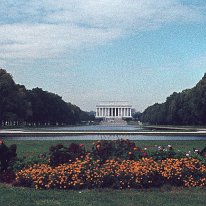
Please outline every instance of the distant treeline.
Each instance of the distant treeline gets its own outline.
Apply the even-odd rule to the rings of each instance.
[[[141,121],[150,123],[151,124],[184,125],[206,125],[206,73],[204,76],[194,88],[185,90],[180,93],[175,92],[167,98],[165,103],[159,104],[157,103],[149,107],[142,113],[141,117]]]
[[[61,124],[71,125],[79,123],[82,121],[92,120],[94,117],[83,111],[78,107],[69,103],[65,102],[61,97],[56,94],[50,92],[44,91],[40,88],[35,88],[31,90],[26,90],[25,86],[16,84],[15,83],[11,75],[4,70],[5,69],[0,69],[0,125],[9,125],[13,124],[20,125],[18,124],[33,125],[63,125]]]

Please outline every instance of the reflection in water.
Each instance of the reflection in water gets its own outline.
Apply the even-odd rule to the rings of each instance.
[[[55,136],[37,137],[6,137],[2,139],[9,140],[115,140],[120,139],[139,140],[206,140],[206,137],[194,136],[157,136],[135,135],[80,135],[76,136]]]

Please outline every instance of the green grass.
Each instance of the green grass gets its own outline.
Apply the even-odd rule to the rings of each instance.
[[[0,205],[5,206],[47,206],[59,206],[57,205],[64,206],[68,205],[83,206],[89,205],[100,206],[134,206],[188,206],[201,206],[205,205],[206,199],[206,189],[197,188],[193,189],[187,189],[168,187],[168,188],[144,190],[105,190],[94,190],[72,191],[48,190],[36,190],[28,188],[15,188],[10,186],[4,185],[0,185]]]
[[[92,145],[92,141],[71,141],[67,140],[63,141],[51,141],[53,140],[45,141],[17,141],[11,140],[13,141],[6,141],[6,144],[10,145],[11,144],[17,144],[17,152],[19,157],[27,154],[33,152],[31,153],[39,154],[48,151],[50,146],[53,145],[60,143],[67,145],[73,142],[79,143],[83,143],[86,147],[86,148],[90,148]],[[167,146],[168,144],[172,145],[175,149],[176,150],[186,151],[186,152],[195,148],[199,149],[199,150],[203,149],[206,145],[206,140],[194,140],[192,141],[135,141],[136,145],[136,146],[144,148],[145,147],[151,147],[156,145]]]
[[[51,140],[47,141],[38,141],[34,140],[22,141],[17,141],[11,140],[13,141],[8,140],[10,141],[5,141],[7,145],[16,144],[17,146],[17,155],[20,157],[25,155],[29,153],[39,154],[50,151],[49,150],[50,146],[55,145],[61,143],[65,145],[68,145],[72,143],[83,143],[87,148],[91,147],[92,143],[92,141],[66,141],[68,140],[62,141],[55,141]]]

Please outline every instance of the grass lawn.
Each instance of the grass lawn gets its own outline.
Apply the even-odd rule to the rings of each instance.
[[[91,205],[98,206],[102,205],[107,206],[159,206],[201,206],[205,205],[206,199],[206,189],[197,188],[191,189],[186,189],[170,187],[160,188],[162,189],[138,190],[105,190],[94,190],[72,191],[48,190],[36,190],[28,188],[16,188],[9,186],[0,184],[0,205],[3,206],[47,206],[59,206],[57,205],[64,206],[69,205],[82,206]]]
[[[27,154],[29,153],[33,153],[38,154],[49,151],[49,147],[52,145],[55,145],[59,143],[63,143],[63,144],[67,145],[73,142],[78,143],[83,143],[86,147],[87,148],[91,147],[93,141],[86,141],[88,140],[82,141],[73,141],[69,140],[65,141],[55,141],[51,140],[47,141],[15,141],[11,140],[13,141],[6,141],[6,144],[10,145],[11,144],[16,144],[17,146],[17,150],[18,156],[22,156]],[[192,141],[135,141],[136,145],[136,146],[144,148],[145,147],[151,147],[156,145],[167,146],[168,144],[172,145],[175,149],[175,150],[188,151],[193,149],[194,148],[201,150],[206,146],[206,140],[194,140]]]

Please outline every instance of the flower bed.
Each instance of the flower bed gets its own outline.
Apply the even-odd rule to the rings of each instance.
[[[158,146],[143,148],[136,147],[134,142],[127,140],[120,140],[108,141],[107,140],[94,142],[91,149],[86,148],[83,144],[79,144],[73,143],[67,146],[60,144],[50,147],[49,152],[34,155],[31,151],[31,154],[21,158],[16,158],[16,146],[7,147],[2,141],[0,145],[0,160],[0,182],[13,183],[15,180],[15,185],[22,186],[33,187],[37,189],[63,189],[108,188],[124,189],[127,188],[143,188],[158,187],[167,184],[178,186],[191,187],[201,187],[206,186],[206,158],[205,160],[206,147],[202,151],[196,150],[185,152],[175,151],[171,145],[165,146]]]
[[[137,161],[131,160],[124,160],[120,161],[116,160],[108,160],[103,163],[99,160],[94,160],[88,157],[83,160],[79,159],[68,164],[63,164],[56,167],[52,167],[46,164],[35,165],[29,168],[19,171],[16,175],[16,181],[18,185],[25,186],[34,187],[37,189],[47,189],[51,188],[68,189],[100,188],[108,187],[117,189],[132,188],[144,188],[161,186],[165,183],[180,186],[191,187],[200,186],[202,187],[206,185],[206,166],[200,161],[196,159],[188,158],[175,159],[171,158],[156,161],[151,158],[143,158]]]

